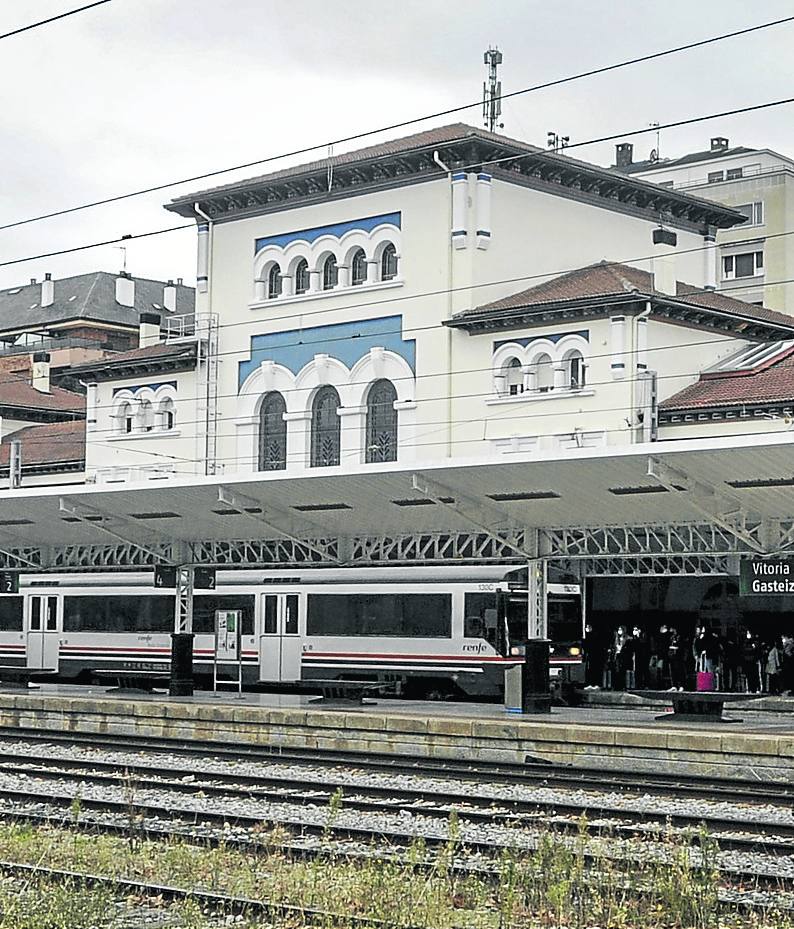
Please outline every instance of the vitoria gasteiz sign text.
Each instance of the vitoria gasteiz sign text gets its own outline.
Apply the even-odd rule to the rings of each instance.
[[[740,567],[740,596],[767,595],[794,595],[794,559],[766,559],[759,557],[749,557],[742,560]]]

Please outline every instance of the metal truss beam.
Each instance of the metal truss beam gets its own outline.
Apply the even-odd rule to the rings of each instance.
[[[572,564],[584,577],[612,577],[616,576],[637,577],[713,576],[717,575],[734,576],[739,574],[739,555],[683,555],[681,556],[646,556],[629,558],[615,557],[581,560]],[[555,563],[564,569],[569,566],[564,561]]]
[[[749,548],[759,553],[767,553],[769,550],[764,543],[746,529],[747,515],[738,501],[725,491],[691,478],[683,471],[673,468],[654,457],[649,457],[647,471],[648,475],[669,491],[675,493],[687,492],[687,501],[692,508],[706,518],[732,533]]]
[[[158,551],[146,543],[142,543],[111,528],[106,524],[115,521],[125,523],[124,519],[120,517],[114,517],[94,507],[90,507],[83,504],[77,505],[70,502],[65,498],[60,498],[59,505],[60,512],[67,514],[71,517],[113,538],[124,545],[133,545],[157,561],[171,562],[172,558],[163,558],[162,550]]]
[[[253,499],[222,486],[218,486],[218,498],[220,503],[271,531],[274,531],[284,536],[290,541],[311,550],[322,559],[334,564],[339,564],[338,549],[333,550],[323,543],[300,537],[296,530],[292,517],[269,506],[265,509],[262,504]]]
[[[541,533],[546,553],[551,557],[587,558],[596,557],[636,557],[650,555],[725,554],[749,552],[733,532],[715,524],[686,523],[674,525],[620,527],[543,529]]]
[[[507,546],[528,559],[536,558],[538,554],[537,544],[533,545],[528,532],[524,537],[523,542],[519,545],[513,540],[509,526],[512,521],[509,515],[502,509],[465,496],[420,473],[413,473],[411,487],[436,503],[447,507],[481,533],[485,533],[495,541]]]
[[[537,548],[542,558],[577,566],[586,574],[667,575],[709,573],[736,573],[739,556],[757,552],[730,530],[712,523],[690,523],[665,526],[605,527],[590,529],[561,528],[536,531],[514,528],[499,533],[467,531],[355,536],[349,539],[331,537],[196,541],[180,546],[172,542],[150,543],[147,547],[128,539],[113,544],[53,546],[45,559],[43,549],[34,546],[0,551],[0,566],[7,569],[63,571],[140,570],[161,563],[205,565],[221,568],[247,567],[296,568],[340,563],[340,548],[345,552],[344,563],[353,566],[402,564],[425,565],[494,563],[526,564],[525,551]],[[794,524],[790,521],[780,525],[781,538],[794,544]],[[760,539],[765,524],[748,522],[745,531]],[[116,540],[115,530],[106,530]]]

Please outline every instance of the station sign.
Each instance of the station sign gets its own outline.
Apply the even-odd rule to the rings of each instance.
[[[740,565],[739,592],[741,596],[794,596],[794,559],[751,557],[743,558]]]
[[[240,658],[242,612],[238,610],[220,610],[215,612],[215,651],[216,661],[226,661],[237,662]]]

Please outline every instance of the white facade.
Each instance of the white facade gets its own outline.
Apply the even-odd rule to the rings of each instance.
[[[201,225],[199,256],[198,314],[218,319],[216,371],[206,359],[193,370],[102,383],[91,389],[87,461],[88,478],[100,481],[161,477],[177,473],[245,474],[278,467],[296,473],[382,461],[417,462],[450,458],[485,460],[519,452],[626,444],[647,438],[648,371],[656,371],[659,401],[697,379],[702,369],[745,344],[740,340],[620,311],[471,335],[443,324],[453,316],[602,259],[656,272],[657,287],[679,278],[700,288],[711,283],[706,255],[712,240],[691,223],[679,222],[675,249],[651,244],[658,218],[615,201],[578,192],[541,189],[515,179],[474,170],[440,172],[419,182],[389,185],[302,204],[299,197],[284,206]],[[373,391],[384,382],[388,403],[377,408]],[[172,405],[173,425],[167,425],[162,404]],[[385,435],[396,423],[396,445]]]

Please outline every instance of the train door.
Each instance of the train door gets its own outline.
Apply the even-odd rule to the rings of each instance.
[[[52,595],[35,595],[28,598],[26,624],[26,643],[27,667],[57,671],[59,667],[59,648],[62,631],[62,615],[60,597]]]
[[[300,680],[301,639],[299,633],[299,598],[297,593],[280,592],[263,594],[260,618],[259,652],[260,670],[260,680],[276,682],[292,682]]]

